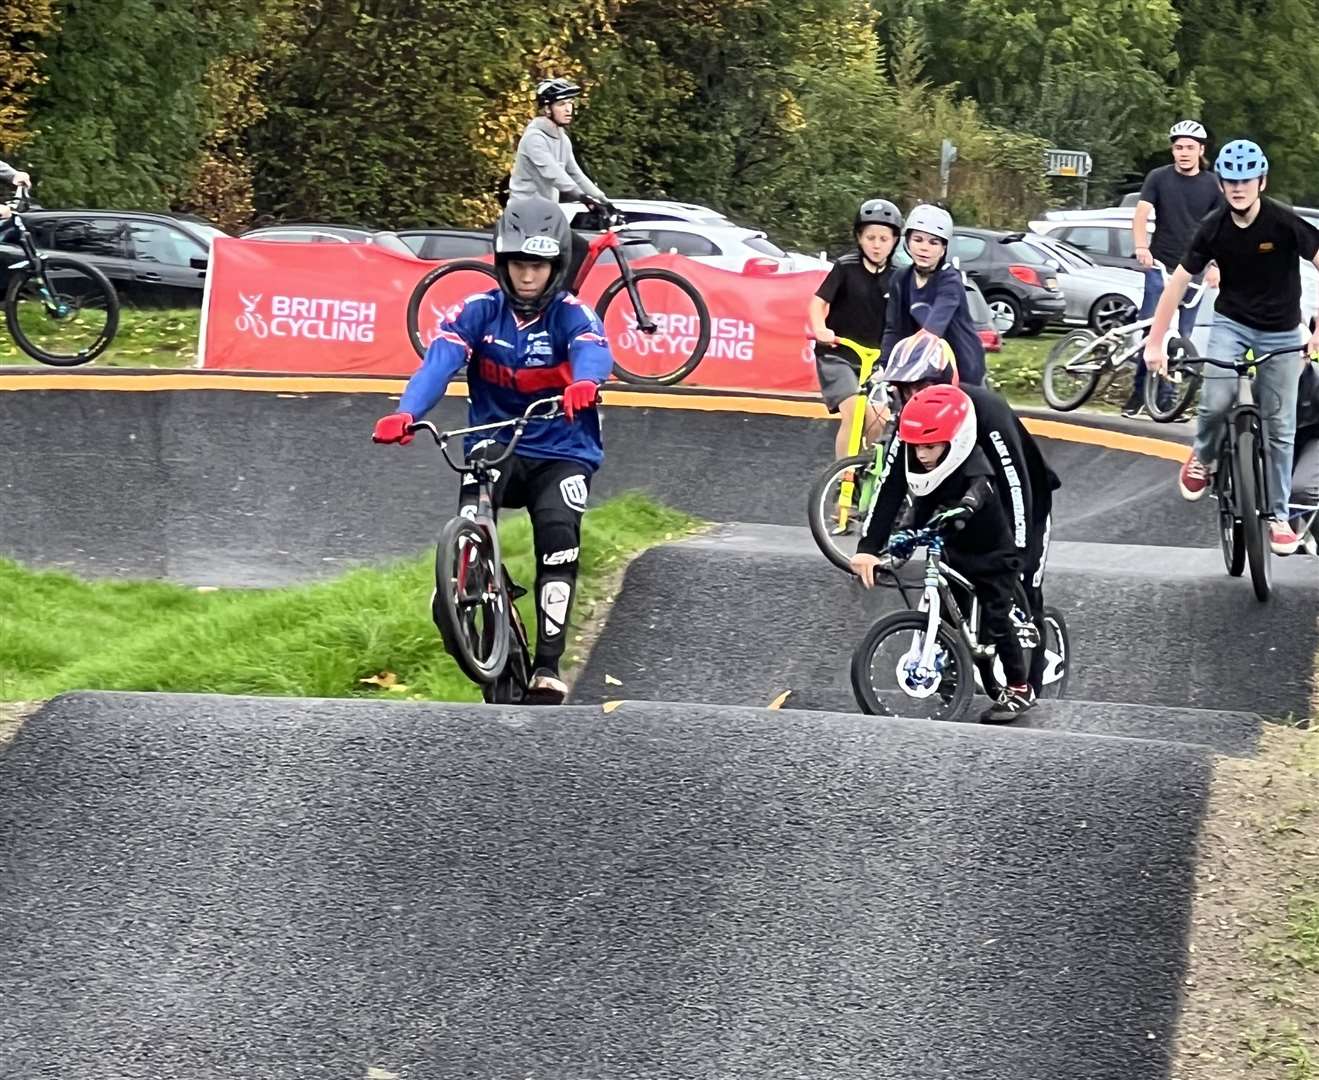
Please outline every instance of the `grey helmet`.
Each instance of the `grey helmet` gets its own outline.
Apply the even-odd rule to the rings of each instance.
[[[568,221],[558,204],[544,197],[534,196],[509,201],[496,223],[494,232],[495,272],[499,286],[518,315],[527,318],[540,314],[564,287],[571,258],[572,238]],[[508,263],[512,260],[545,260],[553,266],[550,278],[540,297],[529,301],[518,298],[509,276]]]
[[[565,78],[557,77],[541,81],[538,85],[536,93],[537,106],[543,107],[559,102],[579,97],[582,93],[582,88],[577,84]]]
[[[893,202],[880,198],[866,200],[858,210],[854,219],[854,234],[858,233],[871,224],[889,225],[898,237],[902,235],[903,219],[900,210]]]

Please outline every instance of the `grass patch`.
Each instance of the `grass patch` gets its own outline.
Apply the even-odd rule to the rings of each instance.
[[[176,368],[192,366],[196,361],[201,311],[199,307],[175,309],[125,307],[121,307],[119,327],[114,340],[104,354],[93,363],[98,367],[149,367]],[[0,334],[0,365],[19,365],[32,366],[39,363],[20,350],[6,331]]]
[[[444,652],[427,606],[433,586],[433,554],[357,570],[329,582],[275,589],[206,591],[158,582],[84,581],[62,573],[30,571],[9,560],[0,561],[0,603],[8,631],[0,641],[0,701],[34,700],[77,689],[157,691],[320,697],[382,697],[479,701],[479,693]],[[620,566],[641,550],[695,529],[694,518],[627,494],[588,512],[584,518],[581,568],[573,624],[586,619]],[[535,571],[529,518],[518,512],[500,526],[506,561],[515,580],[530,586]],[[534,601],[529,595],[518,605],[534,634]],[[378,676],[388,687],[361,683]]]

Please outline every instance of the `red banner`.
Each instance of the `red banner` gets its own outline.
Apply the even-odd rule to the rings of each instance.
[[[419,363],[406,329],[407,302],[416,283],[434,264],[364,244],[303,244],[220,238],[213,245],[204,301],[199,367],[214,369],[331,374],[411,375]],[[824,275],[821,271],[784,275],[747,275],[715,269],[681,256],[664,255],[631,264],[669,269],[688,281],[703,298],[711,318],[711,336],[704,359],[683,385],[725,388],[814,392],[817,386],[806,323],[807,302]],[[650,372],[673,368],[690,351],[698,326],[692,301],[670,283],[652,280],[641,283],[643,303],[660,328],[654,335],[639,332],[626,292],[605,310],[606,333],[618,360],[631,371]],[[490,288],[489,278],[473,272],[448,277],[427,295],[420,317],[423,338],[429,341],[440,318],[467,295]],[[614,264],[602,262],[588,276],[582,297],[594,305],[618,274]]]

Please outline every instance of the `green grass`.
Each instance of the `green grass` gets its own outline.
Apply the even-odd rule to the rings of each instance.
[[[115,339],[105,353],[93,363],[98,367],[151,367],[174,368],[191,366],[196,361],[201,308],[171,309],[136,308],[125,306],[121,309],[119,326]],[[0,330],[0,365],[23,365],[34,366],[39,363],[20,351],[6,328]]]
[[[373,697],[479,701],[479,694],[445,653],[428,611],[433,581],[433,555],[428,553],[381,567],[362,568],[325,583],[268,590],[202,590],[162,583],[118,581],[86,582],[62,573],[30,571],[8,560],[0,561],[0,609],[5,612],[5,634],[0,636],[0,701],[36,700],[74,689],[132,690],[326,697]],[[628,494],[588,512],[584,521],[581,570],[573,623],[581,623],[611,585],[611,576],[637,551],[694,529],[694,519]],[[520,513],[501,525],[506,561],[515,580],[530,585],[535,574],[529,520]],[[518,605],[534,634],[534,607],[530,595]],[[394,684],[388,689],[360,681],[373,676]]]

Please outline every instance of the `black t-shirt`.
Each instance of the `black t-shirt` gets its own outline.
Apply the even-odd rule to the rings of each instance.
[[[1200,225],[1181,264],[1192,276],[1203,271],[1210,260],[1217,262],[1220,272],[1219,292],[1214,311],[1256,330],[1281,331],[1297,327],[1301,322],[1301,285],[1299,259],[1312,260],[1319,249],[1319,231],[1286,207],[1268,198],[1262,198],[1259,213],[1246,229],[1236,225],[1226,205],[1210,214]]]
[[[867,267],[861,255],[855,251],[840,256],[814,294],[827,303],[830,309],[825,321],[827,327],[840,337],[850,338],[868,347],[879,348],[884,337],[887,292],[892,274],[892,264],[873,274]],[[816,353],[831,352],[835,347],[817,344]]]
[[[1206,215],[1224,202],[1216,177],[1211,173],[1202,171],[1192,176],[1184,176],[1172,164],[1152,170],[1146,177],[1139,198],[1154,205],[1156,213],[1155,227],[1150,242],[1151,255],[1172,270],[1182,259],[1198,225]]]

